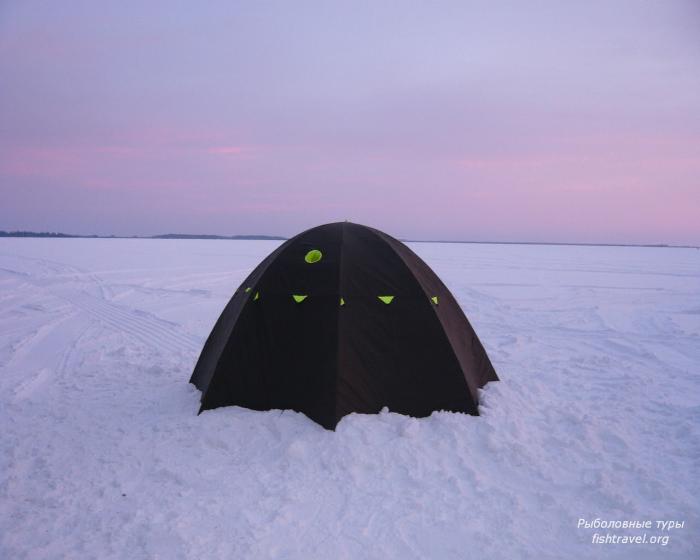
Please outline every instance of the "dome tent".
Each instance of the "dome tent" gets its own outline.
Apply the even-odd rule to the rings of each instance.
[[[375,413],[387,406],[391,411],[418,417],[428,416],[435,410],[457,411],[478,415],[478,389],[488,382],[498,379],[487,354],[455,299],[435,273],[403,243],[375,229],[345,221],[316,227],[289,239],[262,261],[236,291],[216,323],[202,351],[190,381],[202,392],[200,411],[233,404],[255,410],[288,409],[297,410],[328,429],[333,429],[343,416],[352,412]]]

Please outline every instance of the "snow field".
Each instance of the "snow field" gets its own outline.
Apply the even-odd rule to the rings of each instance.
[[[199,393],[187,383],[201,347],[224,304],[244,277],[278,243],[259,241],[1,239],[0,254],[0,558],[237,558],[363,559],[460,558],[697,558],[700,550],[700,251],[692,249],[526,246],[417,243],[410,245],[431,265],[457,297],[484,344],[502,381],[485,387],[480,418],[445,412],[419,420],[387,412],[375,416],[350,415],[331,433],[297,413],[223,408],[197,415]],[[684,528],[670,533],[669,545],[593,545],[593,530],[577,529],[578,519],[685,520]]]

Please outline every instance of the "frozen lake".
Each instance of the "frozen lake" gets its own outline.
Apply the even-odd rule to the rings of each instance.
[[[166,558],[404,559],[605,558],[699,558],[700,548],[700,249],[413,243],[411,247],[440,275],[462,306],[488,352],[502,382],[489,384],[482,393],[482,417],[440,412],[421,420],[390,414],[345,417],[334,434],[293,412],[255,412],[233,407],[197,414],[199,394],[187,381],[210,328],[239,283],[279,242],[253,241],[45,239],[0,239],[0,558]],[[593,533],[670,538],[664,544],[591,544]],[[578,521],[652,521],[652,530],[578,528]],[[656,520],[685,522],[683,527],[664,531],[656,528]]]

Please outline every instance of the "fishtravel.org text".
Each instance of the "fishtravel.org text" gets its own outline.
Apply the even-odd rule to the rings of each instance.
[[[577,524],[577,529],[588,529],[595,530],[591,538],[592,544],[647,544],[667,546],[670,540],[670,532],[684,528],[684,521],[668,520],[608,520],[597,518],[591,521],[580,517]],[[643,530],[643,533],[629,534],[620,534],[613,532],[607,532],[597,531],[601,529],[634,530]]]

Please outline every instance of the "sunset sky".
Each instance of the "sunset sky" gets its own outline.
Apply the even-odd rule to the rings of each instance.
[[[318,224],[345,219],[377,227],[399,237],[429,239],[700,244],[700,2],[689,0],[365,2],[22,1],[0,0],[0,229],[131,235],[166,233],[261,234],[291,235]]]

